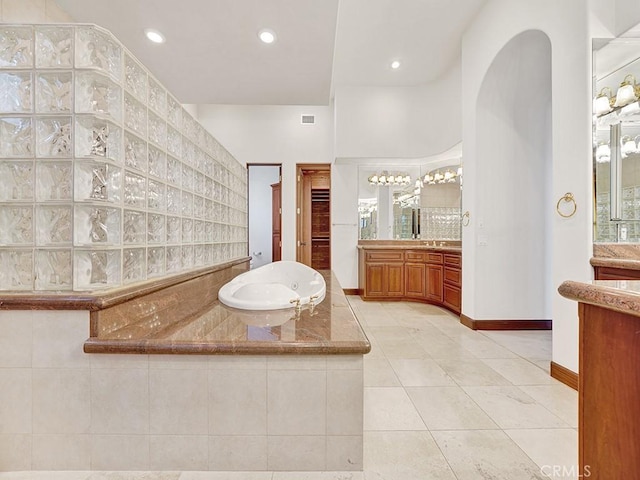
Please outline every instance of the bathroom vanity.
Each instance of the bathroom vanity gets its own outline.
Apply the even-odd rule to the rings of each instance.
[[[579,473],[586,478],[606,480],[616,478],[626,478],[640,471],[640,377],[640,281],[636,280],[595,281],[591,284],[568,281],[560,285],[559,292],[565,297],[579,302],[579,462]]]
[[[420,301],[444,307],[460,315],[461,305],[461,246],[430,246],[418,241],[361,241],[358,246],[359,256],[359,293],[364,300],[386,301],[391,300],[401,300]]]

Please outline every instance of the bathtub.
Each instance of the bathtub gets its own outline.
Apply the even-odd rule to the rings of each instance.
[[[220,302],[230,307],[246,310],[267,310],[286,309],[295,307],[298,300],[301,307],[309,303],[318,304],[325,298],[326,286],[324,279],[320,273],[304,264],[292,261],[277,261],[239,275],[219,289],[218,298]]]

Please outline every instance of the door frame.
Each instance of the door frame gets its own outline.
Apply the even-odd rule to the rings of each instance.
[[[296,261],[303,263],[305,254],[303,242],[305,235],[305,227],[310,233],[311,223],[310,184],[305,188],[303,177],[305,172],[309,172],[328,171],[331,175],[331,163],[303,163],[301,164],[296,164]],[[311,265],[311,246],[309,243],[308,257],[308,264]],[[307,216],[302,212],[305,208],[309,209]],[[305,202],[307,195],[309,200]]]

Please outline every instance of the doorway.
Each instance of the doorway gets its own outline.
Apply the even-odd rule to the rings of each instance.
[[[253,269],[281,259],[281,164],[248,164],[248,221],[250,265]]]
[[[330,164],[297,164],[297,232],[298,238],[296,260],[318,270],[331,269],[331,225]]]

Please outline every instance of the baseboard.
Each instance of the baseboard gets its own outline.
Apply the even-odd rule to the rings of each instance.
[[[552,320],[475,320],[461,313],[460,318],[460,322],[464,325],[474,330],[552,330]]]
[[[550,376],[555,379],[577,391],[578,391],[579,387],[579,374],[578,374],[567,368],[552,361],[550,363]]]
[[[357,289],[350,288],[346,288],[348,289],[343,289],[344,294],[347,295],[360,295],[360,290],[356,288]]]

